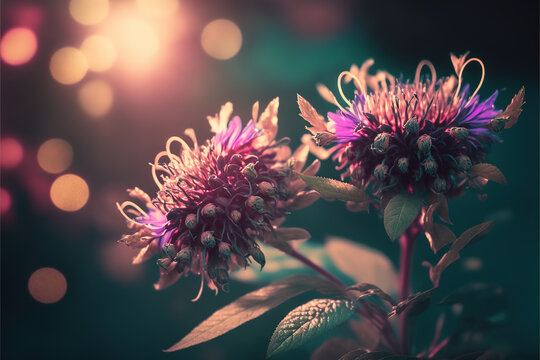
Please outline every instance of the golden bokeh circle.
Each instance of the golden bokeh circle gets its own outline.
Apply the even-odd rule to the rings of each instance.
[[[112,67],[116,59],[117,54],[114,44],[110,38],[102,35],[91,35],[86,38],[81,45],[80,49],[86,58],[88,63],[89,70],[99,72],[108,70]]]
[[[20,27],[9,30],[3,35],[0,44],[0,53],[3,60],[8,64],[16,66],[24,64],[31,60],[36,53],[38,44],[37,39],[33,31],[29,29]]]
[[[67,290],[67,282],[63,274],[59,271],[53,268],[45,267],[37,270],[31,275],[28,281],[28,289],[31,296],[38,302],[46,304],[51,304],[57,302],[63,298]]]
[[[82,85],[78,92],[78,100],[81,107],[85,113],[94,118],[104,117],[111,109],[114,99],[114,94],[110,85],[105,80],[93,80]]]
[[[83,25],[94,25],[99,23],[104,20],[107,16],[109,11],[109,0],[71,0],[69,5],[69,9],[70,13],[74,20],[78,22]]]
[[[49,173],[56,174],[63,172],[70,167],[73,157],[73,150],[71,146],[66,140],[55,138],[46,141],[39,147],[37,155],[38,163],[43,170]]]
[[[215,59],[226,60],[235,56],[239,51],[242,45],[242,34],[238,26],[232,21],[225,19],[217,19],[207,24],[203,30],[201,36],[201,43],[202,47],[207,54]]]
[[[87,202],[89,198],[89,188],[85,180],[78,176],[73,174],[66,174],[58,177],[51,186],[50,195],[51,200],[55,206],[61,210],[69,212],[80,210]]]
[[[69,85],[79,82],[86,75],[88,68],[88,64],[85,56],[80,50],[72,47],[65,47],[56,51],[51,58],[49,66],[51,74],[56,81],[62,84]]]

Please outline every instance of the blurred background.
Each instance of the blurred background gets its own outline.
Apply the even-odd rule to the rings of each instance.
[[[461,54],[467,51],[485,62],[487,76],[480,93],[483,98],[500,88],[497,106],[503,109],[523,84],[526,89],[526,104],[518,125],[503,134],[504,142],[493,147],[488,160],[504,171],[510,185],[487,184],[488,199],[480,202],[472,193],[449,202],[456,234],[489,218],[496,222],[492,234],[463,251],[463,259],[444,274],[440,291],[443,295],[468,281],[493,283],[505,290],[507,310],[502,324],[489,339],[517,358],[538,358],[539,276],[538,220],[539,158],[538,68],[539,52],[538,3],[533,1],[491,2],[416,2],[284,0],[264,1],[116,0],[27,1],[3,0],[1,12],[1,193],[1,356],[6,359],[122,358],[141,359],[263,359],[268,341],[281,317],[314,294],[298,297],[236,330],[206,344],[175,353],[162,353],[211,313],[261,284],[233,281],[230,292],[215,297],[208,290],[198,302],[192,303],[200,281],[195,277],[184,278],[166,291],[156,292],[152,286],[159,274],[153,261],[137,266],[129,264],[134,252],[116,243],[126,228],[114,202],[127,200],[126,187],[139,186],[150,194],[156,192],[148,164],[170,136],[183,134],[184,128],[193,127],[201,140],[211,135],[205,116],[217,113],[221,105],[232,100],[237,114],[247,121],[255,100],[265,106],[273,97],[280,96],[279,136],[291,136],[293,146],[297,146],[305,124],[297,114],[296,93],[303,94],[322,114],[335,109],[320,98],[314,86],[320,81],[335,91],[337,74],[372,57],[376,66],[404,79],[413,77],[417,63],[424,58],[433,61],[440,77],[453,74],[449,53]],[[331,235],[348,238],[386,253],[397,267],[399,244],[390,242],[376,214],[349,213],[342,203],[321,201],[288,217],[286,225],[308,228],[315,247]],[[419,265],[422,260],[436,261],[423,237],[416,246],[413,286],[418,291],[430,288],[427,270]],[[436,314],[447,309],[436,308],[418,319],[415,336],[420,344],[432,333]],[[319,341],[275,358],[308,358]],[[464,79],[474,85],[481,73],[472,65]],[[324,163],[321,174],[336,178],[332,163]]]

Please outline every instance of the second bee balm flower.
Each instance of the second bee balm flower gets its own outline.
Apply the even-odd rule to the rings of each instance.
[[[258,102],[254,105],[252,118],[244,128],[238,116],[229,121],[233,108],[231,103],[224,104],[219,114],[207,118],[215,135],[200,146],[192,128],[184,131],[194,145],[188,145],[181,137],[172,137],[167,141],[165,150],[156,155],[152,168],[152,175],[158,187],[157,195],[153,198],[137,188],[128,191],[130,195],[144,204],[146,211],[133,202],[125,202],[118,206],[134,233],[123,237],[120,242],[142,249],[133,262],[141,262],[156,254],[161,254],[158,263],[161,269],[161,277],[155,289],[163,289],[190,272],[201,276],[200,296],[204,283],[217,292],[218,288],[226,289],[230,271],[240,267],[245,267],[254,261],[263,266],[265,262],[264,254],[259,248],[259,242],[280,232],[275,230],[290,209],[297,209],[311,204],[317,197],[310,192],[302,191],[305,185],[294,172],[302,172],[308,153],[307,145],[303,145],[292,154],[285,140],[276,141],[278,101],[276,97],[258,117]],[[320,164],[317,160],[302,173],[314,176]],[[174,151],[175,144],[180,150]]]

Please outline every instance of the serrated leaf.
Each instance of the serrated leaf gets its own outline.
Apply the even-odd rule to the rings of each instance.
[[[467,230],[459,237],[455,240],[450,249],[439,261],[435,266],[428,264],[430,277],[435,287],[438,287],[441,275],[447,267],[460,258],[459,252],[476,237],[485,235],[491,228],[494,223],[490,221],[475,226]]]
[[[335,237],[328,237],[325,243],[325,247],[326,251],[336,266],[346,275],[353,279],[358,283],[375,283],[384,291],[391,294],[397,293],[398,276],[393,264],[386,255],[365,245],[359,244],[343,238]]]
[[[359,203],[369,201],[371,200],[367,194],[361,189],[351,184],[332,179],[315,176],[310,176],[299,173],[297,174],[307,185],[309,187],[318,192],[323,198],[331,200],[351,201]]]
[[[307,275],[297,275],[287,278],[278,280],[264,287],[249,293],[241,297],[230,304],[217,311],[196,327],[181,340],[177,343],[165,351],[170,352],[183,349],[208,341],[226,333],[247,322],[260,316],[269,310],[279,305],[285,301],[306,291],[330,286],[329,281],[317,276]]]
[[[297,99],[300,111],[301,111],[299,115],[305,120],[310,123],[313,127],[306,127],[314,136],[319,132],[328,132],[328,131],[324,117],[320,115],[310,103],[298,94]]]
[[[271,338],[267,353],[267,357],[289,350],[296,348],[313,338],[327,331],[343,322],[352,316],[354,312],[354,305],[350,300],[332,299],[315,299],[291,311],[278,325]]]
[[[423,205],[423,197],[417,194],[410,195],[408,194],[398,194],[390,200],[384,211],[384,225],[387,233],[391,240],[395,240],[402,235],[409,226],[417,217]]]
[[[522,111],[522,107],[524,103],[524,94],[525,90],[523,86],[516,95],[512,98],[511,102],[504,111],[495,118],[501,118],[506,119],[505,128],[506,130],[512,127],[516,124],[519,117]]]
[[[474,177],[478,176],[486,179],[492,181],[502,184],[506,185],[507,181],[504,175],[498,168],[493,165],[485,163],[480,163],[473,166],[470,171],[470,177]]]

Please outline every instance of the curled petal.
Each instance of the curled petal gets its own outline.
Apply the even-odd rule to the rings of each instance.
[[[155,240],[140,250],[138,254],[135,257],[132,262],[134,264],[139,264],[149,259],[154,255],[159,252],[159,249],[158,242]]]
[[[255,139],[253,143],[254,147],[258,147],[265,146],[271,143],[274,139],[277,133],[278,127],[278,119],[277,115],[279,106],[279,98],[274,98],[269,104],[261,115],[256,124],[257,128],[263,129],[264,130],[263,134]]]
[[[173,261],[169,266],[167,270],[161,270],[160,275],[158,282],[154,284],[155,290],[163,290],[169,287],[173,284],[180,278],[182,274],[175,270],[177,263]]]
[[[211,131],[217,134],[226,131],[229,119],[233,111],[233,106],[231,102],[228,102],[222,106],[219,113],[214,116],[208,116],[207,119],[211,127]]]
[[[320,162],[318,159],[316,159],[307,167],[302,172],[302,174],[306,175],[313,176],[317,173],[320,168],[321,163]]]

